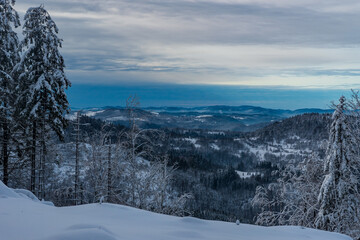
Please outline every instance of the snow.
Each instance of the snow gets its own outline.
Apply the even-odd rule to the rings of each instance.
[[[194,120],[198,121],[203,123],[207,121],[204,119],[214,117],[211,115],[198,115],[200,116],[196,116]]]
[[[115,121],[129,121],[129,118],[126,116],[116,116],[114,117],[110,117],[106,118],[106,121],[114,122]],[[134,118],[135,121],[140,121],[144,122],[148,120],[140,118],[139,118]]]
[[[188,141],[193,144],[196,144],[197,140],[198,139],[192,138],[184,138],[185,141]]]
[[[13,191],[19,195],[24,198],[28,198],[34,201],[39,201],[35,195],[30,191],[25,189],[13,189]]]
[[[209,145],[211,146],[210,147],[213,149],[218,151],[219,149],[220,151],[220,147],[214,143],[213,143]]]
[[[77,113],[75,112],[72,114],[66,114],[65,117],[66,119],[71,121],[76,120],[77,116]]]
[[[225,133],[223,132],[209,131],[208,134],[215,135],[225,135]]]
[[[243,117],[232,116],[232,118],[238,120],[243,120],[247,118]]]
[[[106,110],[102,110],[92,109],[94,110],[89,110],[86,112],[82,114],[89,117],[94,117],[98,114],[103,112]],[[71,121],[76,120],[78,112],[77,114],[76,110],[75,112],[71,112],[70,114],[66,114],[65,117],[66,119],[71,120]]]
[[[93,117],[100,113],[104,112],[106,110],[100,110],[98,111],[89,111],[84,114],[85,115],[89,117]]]
[[[239,177],[244,179],[249,178],[253,176],[262,175],[260,172],[249,172],[235,171],[239,176]]]
[[[295,135],[291,136],[290,135],[289,139],[300,140],[301,138],[299,136]]]
[[[66,207],[57,207],[45,205],[38,201],[33,201],[27,197],[21,196],[0,182],[0,225],[1,239],[12,240],[26,239],[49,240],[118,240],[122,239],[141,240],[178,240],[182,239],[205,240],[217,240],[221,239],[228,240],[256,240],[260,239],[275,240],[352,240],[344,235],[306,228],[293,226],[289,227],[263,227],[252,225],[202,220],[191,217],[177,217],[158,214],[125,206],[105,203]]]
[[[108,121],[128,121],[128,117],[122,116],[115,116],[117,117],[111,117],[105,119]]]
[[[199,148],[202,146],[199,144],[197,144],[197,139],[193,138],[184,138],[183,140],[187,141],[193,144],[195,148]]]
[[[74,172],[74,167],[72,166],[60,166],[56,164],[54,164],[54,172],[59,179],[66,179],[67,177],[68,176]]]
[[[296,148],[296,144],[287,144],[283,141],[279,142],[279,143],[275,141],[266,143],[264,144],[255,144],[251,141],[255,141],[258,139],[256,138],[250,138],[251,142],[240,138],[235,138],[234,141],[238,141],[242,143],[244,145],[245,149],[243,150],[239,150],[238,153],[234,153],[234,155],[241,158],[241,153],[244,152],[250,152],[257,156],[260,161],[266,161],[265,154],[270,154],[274,155],[278,157],[285,157],[292,154],[296,154],[305,157],[312,153],[312,151],[308,148],[304,148],[300,150]],[[295,135],[290,137],[290,139],[295,139],[298,137]]]
[[[2,181],[0,181],[0,198],[20,198],[21,196],[14,191],[8,188],[4,185]]]

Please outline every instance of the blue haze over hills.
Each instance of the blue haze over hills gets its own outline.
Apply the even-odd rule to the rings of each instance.
[[[351,93],[350,89],[300,89],[281,87],[261,87],[227,86],[205,85],[187,85],[165,84],[145,84],[105,85],[74,84],[68,91],[68,96],[72,109],[111,106],[125,106],[127,98],[131,95],[137,95],[140,101],[142,107],[161,107],[165,106],[188,107],[222,105],[235,106],[248,105],[276,109],[288,109],[292,110],[304,108],[313,108],[328,109],[332,101],[336,101],[342,95],[349,96]]]

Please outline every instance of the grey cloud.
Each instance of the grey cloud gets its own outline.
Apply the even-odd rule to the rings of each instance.
[[[356,76],[354,77],[360,76],[360,68],[358,69],[295,69],[283,71],[284,74],[289,74],[299,76],[338,76],[342,77],[351,76]]]
[[[299,48],[308,47],[329,48],[358,47],[360,36],[360,14],[353,12],[339,12],[319,11],[320,7],[312,9],[307,6],[299,4],[295,6],[286,5],[259,3],[233,3],[178,0],[174,1],[164,0],[106,0],[102,1],[92,0],[50,0],[46,1],[30,0],[17,0],[17,5],[22,9],[43,3],[55,20],[60,29],[60,35],[64,40],[64,46],[63,51],[68,69],[81,71],[146,72],[169,72],[168,79],[172,78],[172,73],[201,73],[201,72],[241,76],[264,76],[282,74],[305,76],[357,76],[356,71],[331,69],[323,70],[322,62],[310,69],[300,69],[289,70],[286,60],[280,61],[274,56],[273,62],[279,61],[278,68],[261,68],[257,66],[250,68],[239,66],[235,67],[223,65],[216,63],[204,66],[199,59],[195,61],[187,56],[177,57],[165,51],[165,48],[182,49],[178,45],[215,47],[213,46],[266,45],[277,47],[290,46]],[[299,65],[307,59],[298,57]],[[234,50],[233,55],[243,54]],[[207,81],[199,77],[198,81]],[[145,74],[138,78],[146,78]]]
[[[227,44],[282,44],[335,45],[358,44],[359,40],[360,14],[321,12],[300,7],[295,8],[283,7],[274,7],[245,4],[230,4],[209,2],[167,1],[135,0],[120,1],[48,1],[46,4],[49,10],[72,12],[85,12],[103,15],[114,14],[126,16],[131,15],[142,17],[142,15],[153,16],[155,20],[159,20],[156,25],[150,27],[139,24],[130,24],[131,27],[125,26],[119,21],[118,29],[112,29],[108,34],[118,35],[121,30],[128,32],[127,37],[145,37],[149,40],[164,42]],[[88,21],[86,28],[92,25],[96,25],[103,20]],[[115,14],[108,9],[117,9]],[[40,1],[30,0],[35,3]]]

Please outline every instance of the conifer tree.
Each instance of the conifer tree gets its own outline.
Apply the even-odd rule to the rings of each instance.
[[[316,227],[320,229],[345,233],[357,238],[360,237],[360,219],[359,208],[360,204],[359,183],[359,172],[360,166],[354,137],[349,126],[349,120],[346,114],[347,108],[346,98],[342,96],[339,100],[339,102],[332,117],[332,122],[330,130],[329,143],[327,154],[324,167],[326,175],[323,181],[318,199],[319,207],[319,211],[315,221]]]
[[[65,90],[71,85],[64,72],[64,60],[59,51],[62,46],[62,40],[57,36],[58,30],[57,26],[43,6],[28,9],[25,15],[23,29],[24,38],[20,45],[22,52],[20,63],[17,65],[16,70],[19,74],[19,88],[20,96],[17,103],[20,107],[19,115],[26,123],[28,134],[32,135],[30,143],[31,157],[31,191],[35,192],[35,176],[37,145],[39,143],[39,161],[38,165],[39,169],[39,197],[44,198],[43,182],[46,150],[46,138],[48,132],[54,131],[61,140],[63,137],[63,130],[66,126],[67,122],[64,115],[68,112],[69,105],[66,97]]]
[[[11,132],[13,124],[12,116],[13,118],[14,87],[15,83],[13,77],[12,72],[15,65],[19,60],[18,47],[18,39],[17,34],[13,31],[13,27],[17,28],[20,24],[18,13],[14,9],[15,0],[0,0],[0,118],[1,134],[0,138],[1,150],[1,163],[3,166],[3,180],[4,184],[8,185],[9,165],[9,155],[10,153],[9,146],[11,138]]]

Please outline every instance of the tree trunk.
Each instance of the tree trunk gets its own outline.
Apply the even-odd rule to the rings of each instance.
[[[36,121],[33,121],[32,143],[31,150],[31,189],[30,189],[33,194],[36,194],[35,184],[36,176],[36,126]]]
[[[80,132],[80,117],[78,112],[77,115],[77,120],[76,139],[76,143],[75,148],[76,146],[75,157],[75,190],[74,195],[75,201],[75,205],[78,205],[79,199],[79,150]]]
[[[39,197],[40,199],[44,199],[45,197],[45,174],[45,161],[46,153],[45,128],[45,121],[43,118],[41,129],[41,146],[40,161],[39,168],[40,166],[39,175]]]
[[[3,183],[6,185],[8,185],[8,180],[9,176],[8,172],[9,164],[9,156],[8,149],[9,135],[9,131],[8,124],[7,120],[4,120],[3,129],[3,137],[2,150],[3,168]]]
[[[108,178],[107,181],[107,190],[108,202],[109,202],[113,201],[111,199],[111,180],[112,176],[111,171],[112,171],[111,166],[111,142],[109,143],[108,156],[108,161],[107,178]]]

